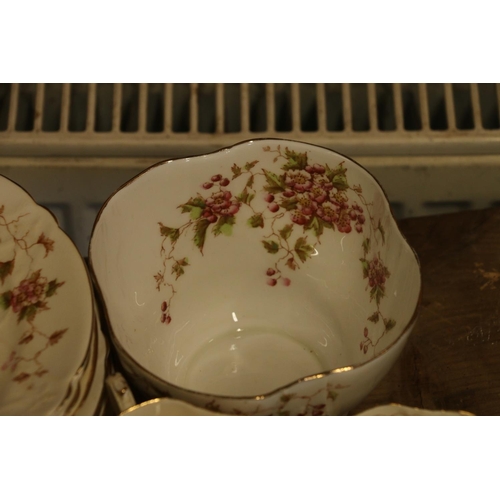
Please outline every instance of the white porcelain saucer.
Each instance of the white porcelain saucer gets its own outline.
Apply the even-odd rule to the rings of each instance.
[[[35,203],[29,194],[17,185],[4,177],[0,177],[0,415],[51,415],[65,399],[75,375],[87,356],[91,337],[93,321],[93,300],[90,280],[83,260],[74,244],[59,227],[53,215],[48,211]]]

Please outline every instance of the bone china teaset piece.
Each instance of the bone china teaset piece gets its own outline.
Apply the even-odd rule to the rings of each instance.
[[[0,306],[1,323],[0,348],[0,415],[93,415],[102,411],[107,343],[103,335],[96,310],[90,278],[84,262],[75,246],[59,227],[53,215],[39,205],[20,187],[4,177],[0,177]]]
[[[394,364],[415,325],[421,290],[421,277],[417,258],[399,231],[382,188],[367,171],[351,159],[324,148],[294,141],[266,139],[245,142],[210,154],[161,162],[132,179],[107,200],[96,219],[89,249],[89,263],[111,339],[127,380],[153,401],[136,406],[128,414],[345,415],[366,396]],[[107,350],[84,261],[48,211],[40,207],[19,187],[1,178],[2,204],[0,211],[0,296],[3,331],[0,347],[0,414],[97,414],[101,412]],[[113,394],[113,378],[108,389]]]

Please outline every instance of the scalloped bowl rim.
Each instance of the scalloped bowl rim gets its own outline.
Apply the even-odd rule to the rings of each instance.
[[[125,355],[131,363],[137,366],[151,378],[162,384],[189,394],[201,396],[212,396],[221,400],[248,401],[261,401],[298,384],[333,374],[355,370],[373,363],[404,339],[414,326],[418,317],[422,296],[422,289],[421,268],[418,256],[401,231],[385,191],[377,179],[364,167],[360,163],[348,156],[333,149],[307,142],[276,137],[265,137],[245,140],[217,150],[196,155],[174,157],[162,160],[141,171],[119,187],[111,194],[102,206],[95,219],[89,242],[89,266],[101,302],[111,338],[120,354]],[[382,350],[377,352],[373,357],[363,362],[340,367],[295,379],[289,383],[281,385],[273,390],[254,396],[233,396],[214,394],[195,390],[180,386],[166,380],[153,373],[136,360],[128,353],[114,333],[97,274],[94,269],[92,244],[95,231],[100,221],[102,215],[111,200],[139,178],[156,168],[163,167],[173,168],[176,162],[196,158],[213,156],[249,144],[266,141],[279,141],[283,143],[304,145],[332,152],[350,161],[368,175],[381,192],[385,203],[389,211],[391,221],[396,229],[402,244],[410,250],[418,269],[419,287],[417,299],[410,319],[395,339]]]

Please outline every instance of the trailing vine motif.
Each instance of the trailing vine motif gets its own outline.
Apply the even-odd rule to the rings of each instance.
[[[219,174],[212,175],[200,186],[202,190],[177,207],[186,217],[186,222],[179,227],[174,228],[158,222],[161,239],[160,254],[162,261],[161,268],[154,277],[158,291],[169,290],[160,305],[161,322],[168,325],[171,321],[171,305],[176,292],[174,284],[187,270],[190,264],[187,256],[176,256],[176,245],[180,238],[190,234],[193,242],[202,255],[210,232],[213,237],[232,235],[233,227],[244,211],[248,229],[260,228],[267,230],[261,242],[263,250],[276,257],[273,265],[263,271],[263,278],[269,286],[290,286],[293,281],[293,272],[305,265],[316,253],[316,248],[326,233],[337,231],[360,239],[362,278],[367,281],[366,288],[376,309],[368,318],[359,349],[366,354],[370,348],[374,348],[385,334],[394,328],[396,322],[382,313],[381,306],[390,272],[378,252],[371,251],[373,246],[385,245],[385,231],[380,220],[376,220],[372,212],[373,204],[365,199],[361,185],[351,185],[348,180],[348,173],[343,161],[333,168],[327,164],[311,163],[306,152],[297,152],[277,145],[276,150],[267,145],[262,151],[273,155],[273,163],[282,162],[278,173],[259,167],[257,159],[242,165],[233,164],[227,171],[226,176]],[[383,321],[384,330],[376,340],[370,335],[369,323],[376,324]],[[256,211],[252,201],[259,196],[266,201],[265,211]],[[229,186],[237,178],[246,179],[240,193]]]
[[[18,325],[24,325],[16,333],[20,331],[20,336],[17,342],[17,346],[24,346],[38,339],[38,347],[28,356],[25,349],[20,347],[11,351],[7,357],[0,366],[0,371],[11,371],[13,382],[22,383],[35,377],[41,377],[49,372],[40,359],[42,353],[58,342],[66,334],[67,328],[48,333],[40,329],[37,325],[37,319],[38,315],[50,309],[49,304],[50,300],[64,284],[56,279],[49,280],[45,275],[42,267],[37,268],[39,264],[33,256],[33,249],[37,247],[43,248],[44,253],[43,260],[54,250],[54,241],[46,236],[43,232],[33,239],[30,235],[30,229],[21,229],[23,219],[31,214],[27,213],[20,215],[14,219],[9,219],[4,215],[5,207],[3,204],[0,208],[0,237],[2,242],[9,241],[13,242],[13,254],[10,259],[0,263],[0,282],[3,288],[8,283],[8,289],[0,292],[0,308],[6,314],[15,314]],[[21,268],[17,269],[19,256],[22,252],[28,257],[30,265],[26,267],[26,272]],[[12,277],[15,271],[17,276],[25,274],[19,281],[14,281]],[[12,333],[7,331],[3,335]]]

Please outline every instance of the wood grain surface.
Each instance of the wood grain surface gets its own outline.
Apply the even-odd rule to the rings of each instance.
[[[396,364],[375,390],[352,412],[354,414],[374,406],[392,402],[429,409],[465,410],[477,415],[500,415],[500,208],[402,220],[399,226],[419,258],[422,272],[423,292],[419,317],[406,347]]]

